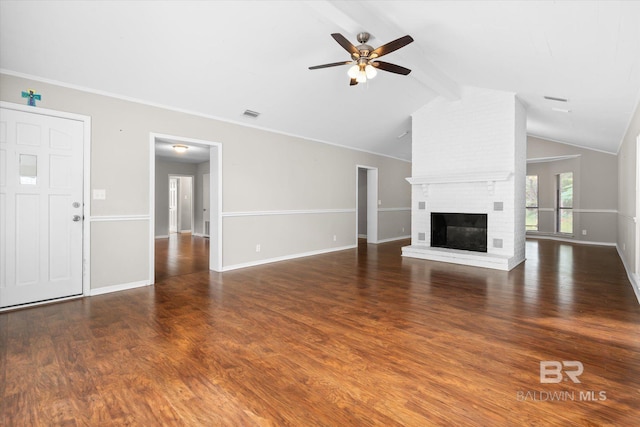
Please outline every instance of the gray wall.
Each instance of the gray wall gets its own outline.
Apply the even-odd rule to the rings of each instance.
[[[37,88],[43,98],[40,107],[86,115],[92,118],[90,175],[90,188],[107,189],[107,200],[91,200],[91,278],[91,288],[99,288],[153,280],[149,276],[149,234],[150,196],[150,132],[215,142],[222,145],[222,203],[223,269],[356,246],[356,165],[361,164],[379,168],[379,197],[383,211],[379,216],[380,240],[402,237],[402,227],[409,231],[410,217],[410,187],[404,179],[410,175],[410,163],[399,160],[211,119],[60,86],[2,74],[0,78],[0,100],[22,104],[21,91],[30,87]],[[124,235],[132,252],[119,256]],[[262,252],[255,252],[256,244],[261,244]],[[93,216],[99,216],[104,220],[92,222]]]
[[[579,148],[575,146],[550,141],[528,136],[527,151],[527,175],[538,175],[539,185],[539,234],[554,234],[555,187],[556,189],[555,176],[562,172],[573,172],[574,178],[574,233],[571,239],[592,242],[614,244],[616,240],[617,218],[617,168],[617,159],[615,155],[597,151]],[[561,160],[553,159],[563,156],[577,156]],[[537,163],[531,163],[531,159],[537,159]],[[586,235],[581,234],[586,229]],[[527,234],[536,234],[534,231]]]
[[[178,232],[192,232],[193,228],[192,220],[193,214],[193,181],[195,177],[191,176],[192,177],[181,177],[179,180],[178,205],[179,213],[179,219]]]

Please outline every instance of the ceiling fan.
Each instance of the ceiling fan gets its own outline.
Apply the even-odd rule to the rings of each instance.
[[[394,64],[378,60],[378,58],[397,50],[405,46],[414,41],[412,37],[407,35],[374,49],[370,45],[366,44],[370,38],[370,34],[366,32],[362,32],[357,35],[357,39],[360,45],[355,46],[348,41],[344,36],[339,33],[334,33],[330,35],[346,50],[351,54],[352,60],[348,61],[331,63],[309,67],[310,70],[332,67],[351,64],[352,66],[348,72],[351,86],[356,85],[374,77],[377,73],[377,69],[403,75],[408,75],[411,71],[410,69]]]

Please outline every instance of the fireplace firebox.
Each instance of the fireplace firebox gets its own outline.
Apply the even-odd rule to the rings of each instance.
[[[431,212],[431,247],[437,247],[482,252],[487,252],[487,214],[467,213],[439,213]]]

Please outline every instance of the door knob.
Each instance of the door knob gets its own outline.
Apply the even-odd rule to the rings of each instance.
[[[73,219],[74,222],[77,222],[81,220],[81,216],[79,215],[74,215],[72,219]]]

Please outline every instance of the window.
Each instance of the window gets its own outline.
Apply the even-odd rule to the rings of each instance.
[[[566,173],[561,173],[557,175],[557,189],[556,203],[557,209],[556,228],[556,232],[572,234],[573,230],[573,172],[568,172]]]
[[[526,177],[526,231],[538,231],[538,210],[539,206],[538,197],[538,175],[530,175]]]

